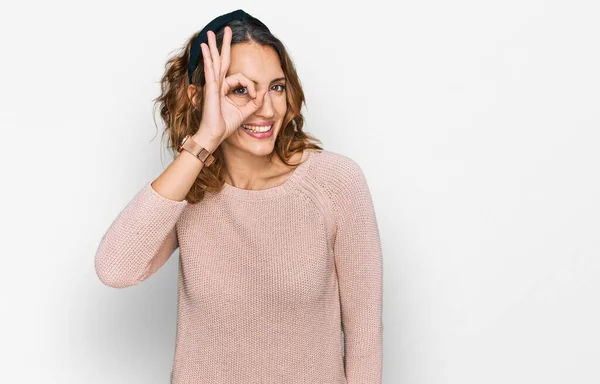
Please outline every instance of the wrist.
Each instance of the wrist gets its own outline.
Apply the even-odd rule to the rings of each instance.
[[[203,133],[200,130],[190,138],[200,145],[212,154],[220,144],[221,140],[209,136]]]

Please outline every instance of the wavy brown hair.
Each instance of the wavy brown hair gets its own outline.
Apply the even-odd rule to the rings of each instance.
[[[269,162],[275,154],[288,166],[297,165],[288,163],[294,153],[308,149],[322,149],[322,147],[309,141],[322,142],[303,130],[304,118],[300,110],[305,101],[303,90],[293,63],[283,43],[254,19],[251,17],[244,21],[233,20],[227,24],[232,29],[232,38],[231,45],[250,42],[272,47],[278,55],[286,80],[286,88],[287,110],[280,130],[276,139],[273,152],[268,155]],[[153,100],[160,109],[160,113],[165,125],[163,135],[168,137],[168,147],[175,158],[178,145],[187,134],[195,134],[202,118],[203,93],[201,88],[205,85],[203,56],[198,59],[198,65],[192,75],[192,83],[198,87],[198,108],[195,107],[188,96],[187,89],[190,84],[187,71],[191,46],[198,32],[191,36],[181,50],[167,61],[164,74],[161,80],[161,94]],[[205,191],[219,192],[224,182],[224,158],[220,146],[214,152],[215,161],[208,167],[203,167],[186,197],[188,203],[198,203],[204,196]],[[224,26],[215,32],[217,45],[220,53],[222,47]]]

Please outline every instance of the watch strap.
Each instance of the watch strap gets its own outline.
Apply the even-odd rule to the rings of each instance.
[[[188,134],[182,141],[182,142],[178,149],[178,152],[185,150],[193,155],[203,162],[206,167],[210,166],[214,161],[214,157],[208,150],[203,147],[198,143],[192,139],[192,135]]]

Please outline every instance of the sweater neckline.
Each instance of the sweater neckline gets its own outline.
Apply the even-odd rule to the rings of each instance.
[[[249,190],[236,187],[226,182],[222,185],[222,189],[219,193],[225,196],[247,200],[261,200],[285,194],[295,189],[295,187],[305,174],[313,154],[317,151],[313,148],[303,149],[301,160],[301,163],[297,166],[283,183],[270,188],[258,190]]]

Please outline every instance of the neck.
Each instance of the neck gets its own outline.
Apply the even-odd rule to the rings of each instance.
[[[270,162],[267,155],[258,155],[235,149],[234,151],[223,151],[223,156],[225,160],[225,174],[224,178],[227,184],[231,185],[237,188],[251,190],[260,190],[274,187],[283,183],[295,169],[295,166],[288,166],[274,153]],[[302,152],[294,154],[288,162],[292,164],[298,164],[302,157]]]
[[[272,180],[282,173],[282,166],[285,166],[274,153],[270,162],[267,154],[261,154],[259,155],[236,149],[222,151],[225,164],[225,171],[224,178],[227,183],[238,188],[244,189],[255,190],[267,188],[274,181]]]

